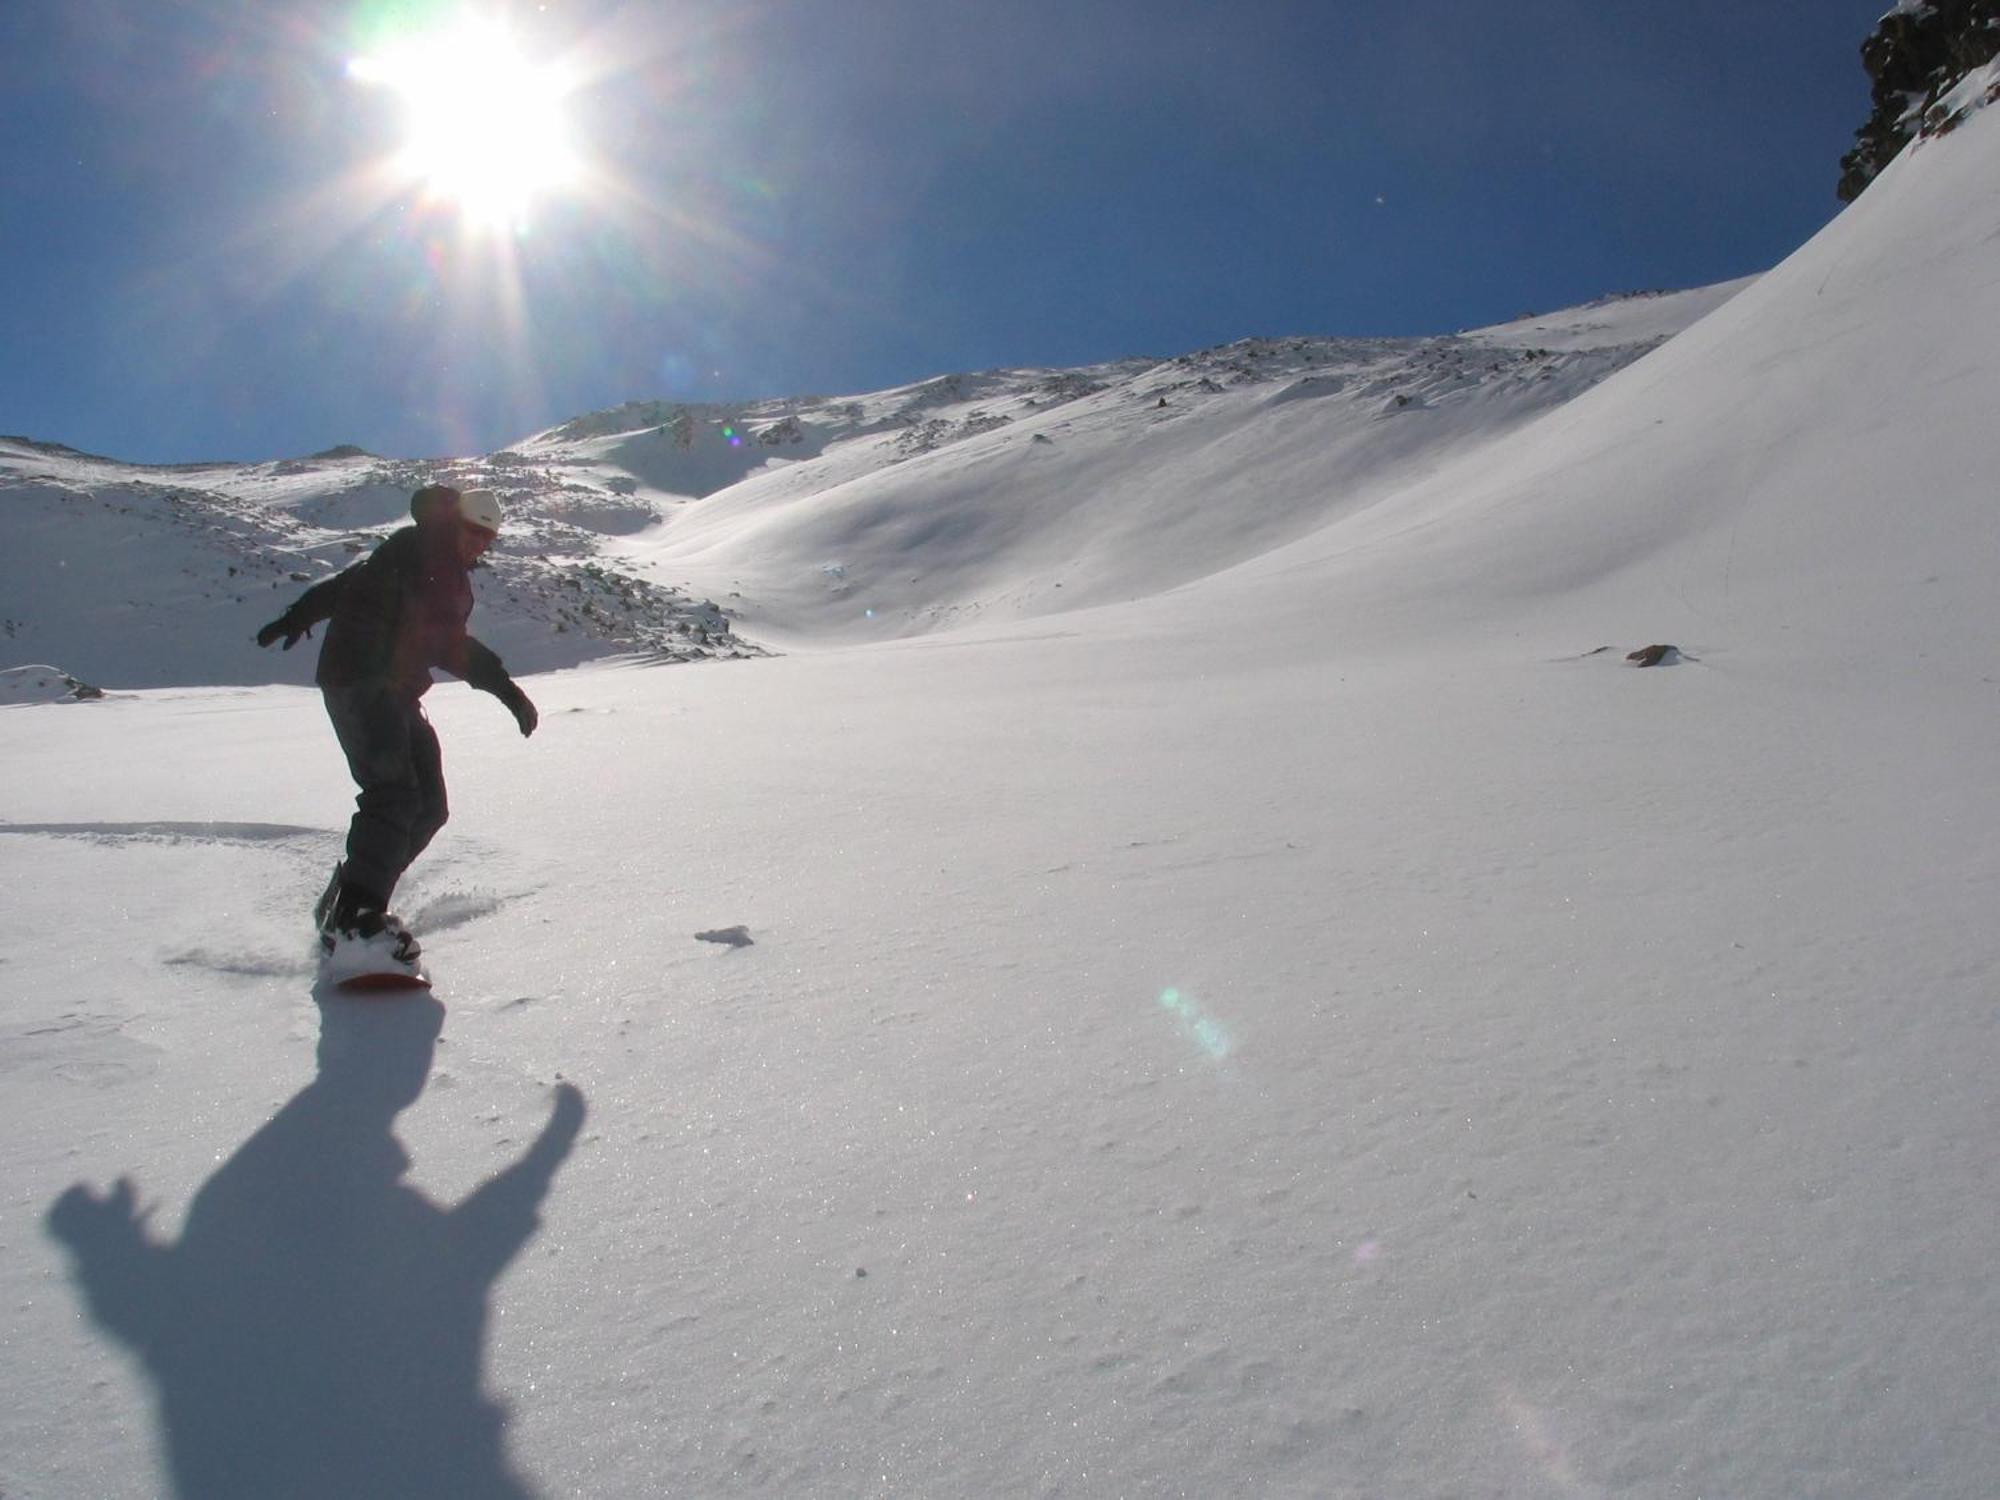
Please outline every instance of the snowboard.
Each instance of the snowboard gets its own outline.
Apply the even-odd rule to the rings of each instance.
[[[431,990],[431,979],[421,968],[411,971],[399,969],[389,971],[366,972],[331,981],[335,988],[345,993],[368,993],[388,995]]]
[[[429,975],[420,963],[397,961],[389,952],[385,944],[371,941],[342,941],[327,949],[323,942],[319,976],[322,983],[346,992],[390,994],[426,990],[432,986]]]

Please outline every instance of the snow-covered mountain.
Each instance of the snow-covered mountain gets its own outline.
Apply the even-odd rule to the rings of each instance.
[[[1494,440],[1622,368],[1738,289],[1614,300],[1574,313],[1456,337],[1419,340],[1257,339],[1165,362],[953,375],[874,395],[709,407],[644,402],[585,416],[480,459],[390,462],[353,449],[258,465],[133,466],[19,438],[0,440],[0,507],[10,544],[0,560],[0,663],[57,666],[82,681],[120,687],[296,681],[297,667],[257,651],[247,638],[305,585],[345,565],[406,517],[409,493],[431,480],[497,488],[512,517],[480,588],[477,631],[522,671],[632,653],[667,662],[758,654],[760,631],[897,635],[988,614],[1039,613],[1150,593],[1243,560],[1309,531],[1452,453]]]
[[[304,914],[338,852],[351,789],[300,661],[220,654],[296,583],[265,562],[251,598],[220,597],[212,530],[141,533],[184,582],[121,619],[79,605],[33,652],[118,691],[0,712],[0,1491],[38,1500],[156,1496],[1453,1496],[1985,1500],[1997,1474],[2000,948],[2000,676],[1991,413],[2000,407],[2000,109],[1907,150],[1812,243],[1712,309],[1648,298],[1406,347],[1284,340],[1095,373],[986,376],[843,402],[600,414],[477,462],[600,569],[737,611],[731,625],[783,654],[656,672],[602,662],[528,678],[543,721],[530,742],[481,694],[445,685],[426,701],[446,746],[454,819],[397,894],[438,977],[437,1004],[361,1007],[317,994]],[[414,469],[381,482],[374,510],[290,512],[255,484],[358,497],[377,462],[349,455],[314,476],[173,477],[327,553],[393,519]],[[50,570],[139,476],[16,445],[19,546]]]
[[[10,545],[0,567],[0,648],[17,662],[58,664],[83,680],[118,686],[259,682],[310,676],[310,650],[301,654],[305,672],[258,651],[248,637],[309,584],[352,563],[407,517],[411,493],[432,480],[501,487],[514,500],[513,515],[479,589],[481,631],[524,671],[572,663],[616,651],[670,661],[756,653],[757,648],[737,638],[723,607],[606,565],[600,554],[604,535],[655,519],[614,487],[571,482],[553,467],[521,470],[508,457],[436,463],[382,460],[350,448],[310,458],[249,465],[137,466],[20,438],[0,438],[0,508]]]

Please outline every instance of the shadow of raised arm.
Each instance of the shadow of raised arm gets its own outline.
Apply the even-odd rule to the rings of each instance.
[[[533,1144],[519,1160],[486,1182],[450,1211],[451,1229],[459,1251],[485,1279],[495,1278],[537,1231],[541,1207],[556,1173],[572,1149],[586,1113],[583,1096],[575,1086],[566,1082],[557,1085],[551,1117]]]

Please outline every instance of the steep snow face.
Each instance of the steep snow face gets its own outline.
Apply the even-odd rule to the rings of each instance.
[[[987,380],[981,389],[944,391],[926,415],[829,449],[821,458],[752,474],[625,550],[664,579],[691,579],[743,611],[746,629],[786,640],[883,638],[1148,597],[1269,551],[1360,510],[1452,458],[1482,449],[1610,376],[1739,290],[1740,284],[1690,294],[1618,301],[1457,337],[1421,340],[1254,339],[1132,371],[1075,372],[1066,380]]]
[[[1490,640],[1523,636],[1549,654],[1641,637],[1730,652],[1984,671],[1945,643],[1978,640],[1987,627],[1992,589],[1987,560],[2000,552],[2000,514],[1991,459],[1957,437],[1983,427],[2000,401],[1990,330],[2000,322],[2000,281],[1985,269],[2000,238],[2000,199],[1991,190],[2000,116],[1988,109],[1952,136],[1917,144],[1857,203],[1784,264],[1643,362],[1511,438],[1386,497],[1369,511],[1250,566],[1200,597],[1211,611],[1261,605],[1337,626],[1348,643],[1404,634]]]

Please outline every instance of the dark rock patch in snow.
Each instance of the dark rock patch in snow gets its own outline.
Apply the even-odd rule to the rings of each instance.
[[[1679,648],[1671,644],[1660,643],[1651,645],[1628,653],[1625,659],[1641,668],[1679,664],[1684,658]]]
[[[738,948],[753,946],[754,942],[746,926],[738,925],[725,928],[715,929],[694,934],[698,941]]]

